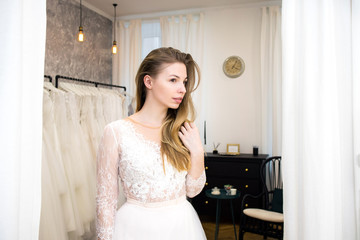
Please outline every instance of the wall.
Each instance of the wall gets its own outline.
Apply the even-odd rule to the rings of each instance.
[[[79,3],[69,0],[47,0],[47,24],[46,45],[45,68],[45,74],[50,76],[61,75],[101,82],[111,83],[112,69],[112,55],[111,51],[112,41],[112,21],[94,12],[83,6],[82,10],[85,41],[81,43],[77,41],[77,35],[80,21],[79,12]]]
[[[207,145],[205,146],[207,151],[212,151],[214,142],[222,143],[218,149],[221,152],[225,152],[227,143],[240,143],[240,152],[245,153],[252,153],[252,145],[259,145],[261,144],[260,93],[260,41],[261,19],[261,7],[237,7],[235,8],[219,9],[206,11],[205,16],[205,33],[204,58],[202,84],[206,85],[204,93],[205,104],[204,117],[207,123]],[[245,72],[238,78],[232,79],[225,76],[222,70],[222,65],[224,60],[231,55],[237,55],[244,59],[245,65]],[[259,151],[262,152],[261,146]]]

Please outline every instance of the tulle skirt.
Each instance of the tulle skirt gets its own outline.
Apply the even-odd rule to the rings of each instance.
[[[113,240],[141,240],[145,239],[150,240],[200,240],[207,239],[198,216],[191,204],[187,201],[185,197],[182,198],[164,202],[146,204],[142,204],[133,200],[129,200],[123,204],[116,214]]]

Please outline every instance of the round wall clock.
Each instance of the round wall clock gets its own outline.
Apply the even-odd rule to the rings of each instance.
[[[229,78],[234,78],[238,77],[244,72],[245,68],[245,64],[243,60],[243,59],[238,56],[230,56],[224,61],[223,66],[223,70],[226,76],[231,77]]]

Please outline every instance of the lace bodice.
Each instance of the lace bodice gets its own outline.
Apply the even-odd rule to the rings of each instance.
[[[206,179],[205,172],[197,179],[195,179],[185,171],[180,172],[165,160],[163,166],[163,162],[160,152],[160,145],[152,141],[146,139],[139,133],[136,130],[131,122],[124,120],[120,120],[111,123],[106,126],[98,149],[97,168],[97,223],[96,223],[98,239],[111,239],[113,231],[114,221],[119,191],[118,180],[119,177],[127,199],[132,199],[144,204],[164,201],[176,199],[186,194],[189,197],[195,197],[202,189]]]

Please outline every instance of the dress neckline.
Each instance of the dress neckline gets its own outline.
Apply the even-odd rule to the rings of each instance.
[[[159,129],[162,127],[160,126],[155,126],[157,127],[153,126],[150,126],[142,123],[130,117],[126,118],[132,122],[147,128],[154,129]]]
[[[143,134],[137,131],[135,127],[133,122],[130,120],[123,119],[123,121],[129,125],[131,129],[131,131],[135,134],[137,138],[144,142],[154,146],[155,147],[159,150],[160,150],[161,146],[161,144],[154,141],[146,138]]]

